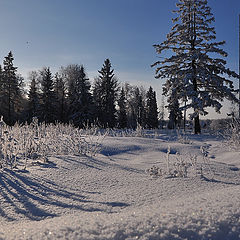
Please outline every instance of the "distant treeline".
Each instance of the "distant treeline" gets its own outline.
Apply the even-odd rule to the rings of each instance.
[[[57,73],[53,74],[49,68],[44,68],[38,71],[32,71],[29,75],[30,85],[26,87],[24,80],[17,72],[17,68],[13,63],[14,58],[12,52],[9,52],[8,56],[4,57],[3,66],[0,66],[0,114],[7,125],[13,125],[17,122],[24,123],[26,122],[30,123],[35,116],[40,122],[53,123],[57,122],[66,123],[72,123],[77,127],[81,127],[89,126],[93,124],[106,128],[111,128],[115,127],[122,128],[136,128],[138,125],[144,128],[158,128],[158,112],[156,98],[156,94],[151,86],[147,91],[142,87],[134,86],[127,83],[121,85],[115,76],[109,59],[106,59],[102,67],[92,85],[88,78],[84,66],[76,64],[61,67]]]

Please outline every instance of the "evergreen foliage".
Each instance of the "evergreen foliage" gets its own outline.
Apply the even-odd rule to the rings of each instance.
[[[146,124],[147,128],[151,129],[158,128],[158,111],[156,97],[156,93],[151,86],[150,87],[146,95],[147,99],[146,104]]]
[[[180,127],[181,125],[182,116],[182,112],[180,110],[179,105],[179,101],[177,99],[173,99],[169,98],[169,106],[168,104],[169,112],[169,121],[167,127],[170,129],[175,129],[176,127]]]
[[[31,72],[29,77],[30,83],[30,88],[28,94],[28,99],[27,114],[27,118],[28,122],[32,122],[33,117],[39,118],[39,109],[40,99],[38,85],[38,75],[36,71],[32,71],[34,72]]]
[[[123,88],[124,88],[126,99],[127,122],[127,127],[135,129],[138,125],[142,127],[145,127],[146,121],[146,111],[145,107],[146,97],[146,91],[142,86],[140,87],[135,86],[128,83],[125,83]]]
[[[4,112],[4,94],[5,96],[4,91],[4,85],[3,72],[1,64],[0,67],[0,114],[1,118],[5,113]]]
[[[14,59],[11,50],[8,55],[9,56],[6,56],[3,62],[3,72],[2,70],[0,71],[1,85],[1,114],[3,115],[4,119],[4,120],[7,124],[12,125],[16,122],[18,114],[20,113],[20,109],[22,100],[21,90],[20,88],[22,79],[16,74],[17,70],[17,67],[14,67],[13,62]]]
[[[56,108],[57,120],[61,122],[65,122],[66,120],[66,111],[67,107],[66,98],[66,85],[64,81],[62,76],[58,73],[55,74],[54,83],[54,90],[56,98]]]
[[[120,94],[120,96],[118,102],[119,109],[118,114],[118,122],[119,128],[121,128],[122,129],[127,127],[127,115],[126,104],[126,100],[124,88],[122,88]]]
[[[53,123],[57,120],[56,109],[56,98],[54,90],[54,84],[52,74],[49,67],[48,68],[44,68],[40,73],[41,94],[40,101],[41,99],[40,105],[40,109],[39,120],[43,122],[43,121],[47,123]]]
[[[95,80],[93,92],[93,97],[96,108],[96,112],[97,118],[101,126],[106,127],[112,128],[116,126],[116,102],[118,94],[118,82],[116,78],[114,76],[114,70],[110,68],[112,67],[109,59],[106,59],[101,70],[99,72],[99,76]]]
[[[135,90],[135,99],[136,103],[135,101],[136,107],[136,116],[137,124],[142,127],[145,127],[146,123],[146,113],[144,101],[143,97],[140,92],[139,88],[137,87]]]
[[[178,10],[174,11],[178,16],[173,21],[174,25],[168,35],[166,40],[160,44],[154,45],[157,53],[160,54],[167,50],[174,54],[154,63],[152,66],[156,66],[156,78],[162,78],[167,79],[163,89],[165,94],[168,98],[173,97],[179,100],[187,99],[187,104],[180,109],[192,108],[193,112],[190,117],[194,119],[195,131],[196,134],[201,132],[199,119],[199,115],[205,115],[209,112],[205,111],[207,107],[213,107],[219,113],[222,106],[221,102],[225,98],[229,100],[238,101],[233,92],[233,82],[226,76],[237,78],[238,75],[225,67],[226,61],[222,58],[227,56],[226,52],[220,48],[225,42],[215,42],[216,36],[215,28],[210,25],[214,22],[214,17],[206,0],[180,0],[177,4]],[[171,90],[173,86],[178,89],[174,96],[170,94]],[[219,58],[215,57],[220,54]]]
[[[91,85],[89,80],[86,75],[85,68],[81,65],[69,65],[65,70],[65,74],[68,84],[68,120],[72,122],[75,126],[82,127],[87,124],[92,122],[93,120],[93,103],[92,96],[90,92]]]

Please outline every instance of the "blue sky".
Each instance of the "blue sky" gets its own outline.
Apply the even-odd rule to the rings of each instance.
[[[153,85],[160,99],[161,80],[154,79],[154,70],[149,66],[158,59],[152,44],[163,42],[172,25],[171,18],[175,16],[171,11],[175,9],[176,0],[0,0],[0,27],[1,31],[0,46],[0,56],[2,60],[12,49],[15,59],[15,63],[19,72],[26,78],[28,71],[40,69],[44,66],[49,66],[54,73],[61,66],[65,66],[72,63],[83,64],[86,68],[88,75],[93,80],[106,58],[110,58],[116,74],[120,81],[147,86]],[[214,25],[217,32],[217,41],[226,40],[227,42],[224,48],[229,54],[227,66],[238,72],[238,15],[240,11],[240,0],[209,0],[208,2],[215,16],[216,21]]]

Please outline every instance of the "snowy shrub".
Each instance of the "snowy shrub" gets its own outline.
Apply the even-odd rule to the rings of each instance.
[[[154,165],[152,165],[154,166],[146,170],[147,173],[151,175],[149,176],[155,177],[159,177],[164,175],[162,174],[164,174],[162,169]]]
[[[178,153],[176,153],[175,160],[175,162],[173,164],[173,169],[170,170],[170,176],[173,177],[187,177],[188,175],[188,168],[192,166],[188,159],[187,159],[183,156],[182,156]]]
[[[234,118],[227,126],[225,129],[224,133],[223,131],[223,136],[225,139],[227,143],[230,148],[237,149],[239,149],[240,143],[240,120]]]
[[[214,132],[221,131],[225,130],[229,123],[229,120],[227,119],[213,119],[215,120],[211,120],[210,126],[210,130],[212,130]]]
[[[201,145],[200,150],[202,154],[202,163],[205,164],[203,165],[207,167],[211,175],[211,179],[212,177],[213,179],[214,173],[211,167],[209,158],[207,148],[206,146],[202,146]]]
[[[102,134],[104,132],[108,135],[106,136],[117,137],[137,137],[148,138],[152,138],[156,139],[160,137],[160,130],[158,129],[145,129],[139,125],[138,126],[136,129],[103,129],[101,130]],[[107,134],[106,132],[107,130]]]
[[[192,142],[186,134],[179,131],[177,131],[177,138],[179,143],[186,144],[192,144]]]
[[[150,174],[150,176],[155,177],[175,178],[176,177],[187,177],[188,175],[188,168],[192,166],[191,162],[182,156],[178,153],[176,153],[173,160],[171,162],[170,159],[170,154],[171,150],[169,146],[168,147],[166,158],[166,170],[162,169],[161,168],[154,165],[154,166],[146,170],[146,173]]]
[[[5,125],[0,125],[0,168],[8,167],[13,168],[17,167],[18,165],[22,165],[26,168],[28,160],[42,160],[45,164],[49,156],[63,154],[82,155],[95,156],[100,150],[101,144],[107,133],[107,131],[103,134],[95,129],[90,131],[89,129],[85,130],[75,128],[71,125],[57,124],[56,125],[52,124],[38,123],[37,119],[34,119],[32,123],[28,125],[27,124],[21,126],[17,124],[12,127]]]
[[[198,175],[203,176],[203,169],[208,169],[208,173],[210,173],[212,179],[213,179],[214,173],[210,165],[210,161],[209,161],[207,148],[203,146],[199,149],[202,155],[202,161],[198,159],[197,155],[188,154],[180,155],[178,152],[175,154],[170,154],[171,150],[169,146],[168,147],[166,155],[166,168],[161,168],[157,166],[154,165],[154,166],[146,170],[146,173],[150,174],[150,176],[155,177],[176,178],[176,177],[185,178],[189,176],[191,173],[191,175],[200,176]],[[171,159],[170,160],[170,155],[171,155]]]

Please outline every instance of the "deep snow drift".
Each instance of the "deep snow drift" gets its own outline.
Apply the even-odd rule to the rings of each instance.
[[[36,164],[31,164],[26,171],[12,171],[6,169],[0,173],[0,239],[160,239],[201,239],[236,240],[240,238],[240,152],[231,150],[216,137],[208,135],[199,136],[189,135],[189,144],[180,143],[174,135],[162,134],[156,138],[130,137],[107,137],[102,144],[102,152],[94,157],[80,156],[58,156],[50,157],[48,163]],[[176,156],[187,162],[191,156],[198,156],[199,164],[202,160],[200,146],[205,146],[209,153],[209,163],[203,163],[202,176],[189,168],[188,176],[184,178],[170,177],[152,177],[145,171],[154,165],[166,171],[166,158],[167,152],[170,146],[169,161],[170,165],[176,160]]]

